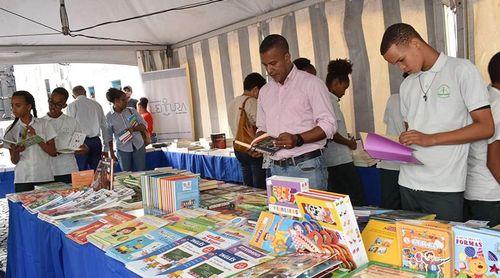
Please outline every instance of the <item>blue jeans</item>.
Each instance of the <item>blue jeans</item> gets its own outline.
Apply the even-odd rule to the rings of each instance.
[[[235,151],[235,155],[240,164],[243,176],[243,181],[245,185],[265,189],[266,187],[266,169],[262,169],[262,163],[263,159],[262,157],[258,158],[251,157],[249,154],[237,151]]]
[[[77,162],[79,171],[93,169],[94,171],[97,167],[102,155],[102,144],[100,139],[97,135],[96,137],[88,138],[85,139],[84,144],[88,147],[89,151],[84,155],[75,155]]]
[[[146,171],[146,155],[145,146],[140,147],[142,148],[136,149],[132,152],[126,152],[117,150],[117,157],[119,161],[120,167],[123,171]]]
[[[287,166],[283,167],[276,165],[273,162],[271,165],[271,169],[272,175],[305,178],[309,178],[309,184],[310,188],[322,190],[327,190],[328,180],[327,169],[325,166],[325,161],[323,155],[315,158],[307,160],[297,164],[296,166]]]

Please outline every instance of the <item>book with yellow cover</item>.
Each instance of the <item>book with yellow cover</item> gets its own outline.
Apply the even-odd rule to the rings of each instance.
[[[316,222],[325,229],[335,231],[339,238],[339,241],[346,246],[353,260],[358,267],[368,262],[368,258],[365,249],[361,235],[351,203],[348,195],[346,195],[311,189],[309,192],[302,192],[295,195],[296,201],[300,212],[308,222]]]
[[[389,264],[396,264],[401,260],[399,244],[397,237],[396,224],[394,221],[387,221],[376,219],[370,219],[362,233],[362,236],[364,244],[369,260]]]
[[[451,277],[452,273],[453,235],[452,234],[451,225],[442,223],[436,221],[416,220],[407,220],[403,221],[398,221],[396,225],[398,240],[401,252],[401,257],[400,266],[408,269],[426,272],[430,277]]]

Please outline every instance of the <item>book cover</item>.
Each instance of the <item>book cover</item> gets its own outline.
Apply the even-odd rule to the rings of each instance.
[[[422,162],[421,162],[413,156],[414,149],[413,149],[398,142],[380,135],[373,133],[360,133],[365,151],[373,158],[376,159],[396,162],[403,163],[414,164],[418,164],[422,165]]]
[[[87,243],[87,236],[88,236],[103,229],[111,227],[130,220],[136,217],[119,211],[113,211],[107,215],[97,221],[90,224],[74,231],[66,235],[70,239],[80,244],[84,244]]]
[[[80,215],[72,217],[57,221],[56,225],[63,233],[67,234],[82,227],[90,224],[104,217],[103,215],[91,215],[85,214],[87,215]]]
[[[234,143],[244,147],[251,151],[259,152],[268,155],[272,155],[281,149],[281,148],[275,145],[275,140],[277,139],[272,137],[266,133],[264,133],[253,140],[250,144],[236,140],[235,139]]]
[[[89,186],[91,185],[93,180],[94,174],[94,170],[83,170],[85,171],[80,171],[71,173],[71,177],[72,187],[78,189]]]
[[[452,240],[451,225],[442,224],[435,221],[415,220],[408,220],[404,221],[399,221],[396,223],[398,239],[401,252],[401,266],[407,269],[425,272],[434,277],[451,277],[452,261]]]
[[[76,151],[80,150],[80,148],[84,143],[85,137],[86,139],[86,134],[77,132],[76,132],[69,138],[68,137],[68,141],[63,149],[57,150],[60,153],[73,153]]]
[[[201,216],[198,217],[181,219],[181,220],[173,224],[168,226],[169,228],[180,232],[186,234],[190,235],[194,235],[207,230],[210,229],[216,228],[218,222],[214,220]]]
[[[462,226],[453,226],[454,238],[454,273],[455,277],[465,278],[468,277],[498,277],[500,274],[500,264],[499,260],[500,256],[500,231],[496,231],[492,229],[479,229]]]
[[[163,227],[149,233],[125,242],[114,246],[107,251],[106,255],[124,263],[141,259],[147,257],[152,253],[163,247],[176,241],[186,236],[186,235],[164,227]]]
[[[117,245],[157,229],[167,224],[167,222],[163,219],[148,215],[146,215],[117,225],[106,229],[88,236],[88,241],[100,248],[104,250],[108,249],[109,247]]]
[[[296,193],[305,192],[309,190],[309,184],[308,180],[309,179],[277,176],[273,176],[266,179],[268,203],[269,211],[278,214],[287,216],[300,217],[301,215],[297,206],[295,198]]]
[[[378,219],[394,221],[401,220],[434,220],[436,216],[435,214],[430,214],[418,212],[409,211],[401,210],[391,210],[391,211],[370,215],[369,219]]]
[[[262,212],[256,225],[254,234],[250,241],[250,245],[268,252],[272,255],[284,255],[296,251],[292,241],[290,232],[296,224],[300,224],[299,222],[289,218],[273,214],[269,212]]]
[[[371,218],[362,233],[362,237],[369,261],[375,261],[388,264],[393,264],[400,260],[400,252],[399,243],[397,238],[396,223],[392,221],[385,221]]]

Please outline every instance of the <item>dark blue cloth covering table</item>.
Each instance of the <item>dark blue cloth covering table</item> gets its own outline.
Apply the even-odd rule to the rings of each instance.
[[[24,277],[28,278],[41,277],[53,278],[60,277],[138,277],[137,275],[125,268],[124,264],[109,257],[101,250],[89,243],[80,245],[67,238],[56,226],[38,219],[36,214],[31,214],[19,203],[13,203],[9,201],[9,228],[8,247],[7,270],[6,277]]]

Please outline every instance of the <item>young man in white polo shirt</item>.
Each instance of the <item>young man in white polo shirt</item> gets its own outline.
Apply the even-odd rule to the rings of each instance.
[[[402,165],[400,169],[399,182],[403,209],[436,214],[438,219],[459,221],[463,219],[463,200],[467,170],[467,159],[470,143],[479,140],[491,137],[494,131],[494,127],[486,89],[480,74],[474,65],[467,60],[450,57],[438,52],[425,42],[412,26],[402,23],[391,25],[385,32],[381,44],[380,51],[386,61],[399,67],[402,71],[410,74],[403,82],[400,88],[401,111],[408,129],[399,138],[401,143],[414,146],[416,158],[422,161],[423,165]]]
[[[495,133],[493,137],[472,143],[470,147],[468,162],[468,170],[466,188],[464,196],[465,200],[464,213],[466,220],[472,219],[489,221],[488,225],[493,227],[500,224],[500,186],[499,182],[500,178],[500,51],[489,61],[488,70],[492,84],[488,87],[490,103],[495,125]]]

